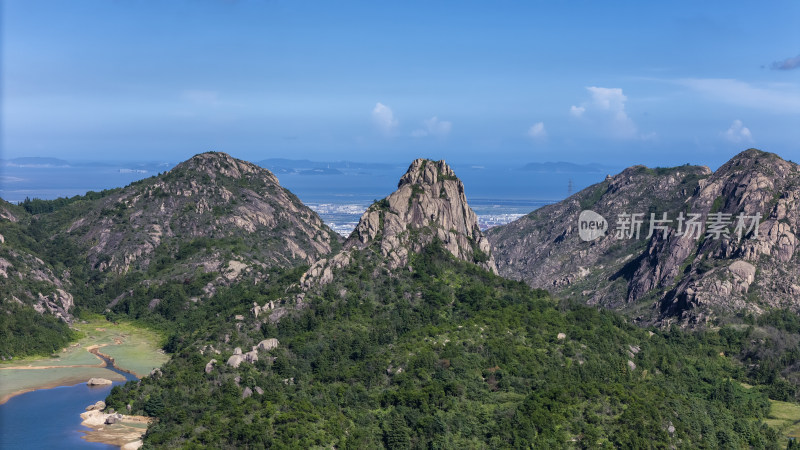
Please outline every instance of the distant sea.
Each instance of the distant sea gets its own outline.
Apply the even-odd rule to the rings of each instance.
[[[615,173],[619,170],[595,165],[581,165],[566,163],[545,163],[523,164],[517,165],[451,165],[464,184],[469,204],[479,217],[479,224],[483,229],[507,223],[542,206],[562,200],[568,196],[604,179],[607,173]],[[383,198],[396,189],[397,182],[407,169],[406,164],[376,164],[345,162],[330,163],[288,160],[265,160],[258,163],[274,172],[282,184],[318,213],[325,222],[340,234],[347,235],[355,227],[361,214],[375,200]],[[51,199],[85,194],[89,190],[95,191],[124,186],[134,181],[156,175],[173,167],[175,162],[117,162],[67,161],[48,158],[21,158],[16,160],[0,160],[0,197],[14,204],[28,198]]]

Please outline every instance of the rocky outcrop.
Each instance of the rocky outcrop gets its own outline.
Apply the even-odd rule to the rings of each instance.
[[[74,300],[72,295],[61,288],[56,288],[50,294],[46,296],[41,293],[37,293],[37,301],[33,305],[34,309],[40,313],[49,313],[66,322],[71,323],[73,318],[69,311],[74,307]]]
[[[87,406],[85,410],[88,411],[98,410],[101,411],[105,409],[106,405],[104,401],[97,401],[96,403],[91,405]]]
[[[307,288],[315,284],[327,285],[332,279],[334,270],[350,264],[350,251],[371,248],[383,258],[388,269],[407,267],[410,253],[418,252],[437,239],[456,258],[474,263],[497,274],[497,270],[489,242],[483,235],[477,224],[477,217],[467,203],[463,184],[445,162],[416,159],[400,179],[397,190],[386,198],[371,205],[363,215],[355,229],[345,242],[342,251],[332,257],[318,260],[304,275],[301,283]]]
[[[90,378],[87,382],[87,386],[92,386],[111,385],[113,381],[103,378]]]
[[[253,350],[269,351],[279,346],[279,342],[276,338],[266,339],[261,341]]]
[[[258,353],[260,351],[268,351],[278,347],[279,343],[277,339],[272,338],[261,341],[258,345],[253,346],[249,352],[243,353],[241,347],[236,347],[233,352],[233,355],[227,360],[226,364],[237,369],[242,362],[254,363],[259,360]],[[216,362],[216,360],[211,360],[206,366],[206,373],[210,373],[211,369],[213,366],[212,362]]]
[[[104,413],[98,409],[94,409],[94,405],[90,405],[85,412],[79,414],[82,420],[81,425],[90,428],[83,437],[87,442],[98,442],[126,449],[137,449],[143,445],[142,438],[146,431],[147,425],[153,422],[152,418],[141,416],[134,416],[115,413]]]
[[[553,290],[562,296],[634,313],[638,320],[666,325],[677,322],[689,326],[701,325],[718,316],[744,312],[756,314],[773,307],[800,309],[799,293],[800,265],[797,253],[800,224],[800,166],[783,160],[776,155],[751,149],[736,156],[713,173],[705,167],[685,166],[667,169],[649,169],[642,166],[632,167],[557,204],[544,207],[510,224],[490,230],[488,237],[494,246],[500,274],[522,280],[533,286]],[[584,241],[579,230],[579,216],[582,210],[592,210],[607,220],[608,230],[595,240]],[[619,220],[632,213],[642,213],[640,238],[621,236]],[[699,235],[690,236],[685,221],[679,224],[678,217],[688,218],[695,213],[701,227]],[[657,220],[667,213],[666,230],[656,228],[650,236],[651,212]],[[651,308],[642,308],[642,301],[650,303]],[[715,222],[723,232],[714,232]]]
[[[233,354],[226,362],[226,364],[234,368],[238,368],[240,364],[244,361],[245,361],[244,356],[240,354]]]
[[[243,354],[244,360],[252,364],[258,361],[258,351],[254,349],[253,351],[247,352]]]
[[[40,257],[20,239],[0,244],[0,313],[4,313],[4,303],[7,301],[33,308],[39,313],[52,315],[69,324],[73,322],[72,310],[74,306],[74,298],[69,291],[73,288],[68,269],[58,274],[53,266]],[[20,223],[30,221],[31,217],[21,208],[0,200],[0,231],[7,229],[19,231]]]
[[[269,301],[264,304],[264,306],[261,306],[254,302],[251,311],[256,319],[259,315],[263,313],[269,313],[270,311],[275,309],[275,301]]]

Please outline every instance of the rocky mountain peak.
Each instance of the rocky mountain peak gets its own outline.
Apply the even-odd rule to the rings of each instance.
[[[198,154],[176,166],[169,172],[184,173],[194,173],[207,174],[212,180],[219,176],[226,176],[235,179],[240,179],[249,174],[257,174],[271,182],[278,183],[277,178],[268,170],[251,163],[234,158],[223,152],[212,152]]]
[[[497,270],[488,240],[484,237],[478,225],[477,216],[467,203],[463,184],[444,161],[416,159],[398,182],[398,189],[387,197],[371,205],[362,216],[356,228],[346,241],[342,253],[329,260],[318,261],[304,276],[304,285],[310,285],[314,279],[326,284],[331,278],[330,266],[339,267],[349,264],[348,254],[351,249],[363,249],[374,247],[386,260],[386,265],[391,269],[407,266],[410,252],[417,252],[438,239],[449,252],[459,259],[475,263],[497,274]]]
[[[407,184],[432,185],[436,183],[440,180],[457,180],[463,191],[463,186],[456,176],[454,172],[444,160],[437,161],[433,161],[426,159],[420,158],[413,161],[406,172],[401,178],[398,184],[398,189]]]
[[[526,280],[532,286],[553,289],[561,295],[613,308],[632,311],[643,320],[690,325],[707,323],[716,316],[742,312],[757,314],[774,307],[798,309],[800,266],[797,262],[800,236],[800,166],[771,153],[750,149],[736,155],[714,172],[703,166],[683,166],[668,168],[631,167],[557,204],[544,207],[513,223],[491,230],[489,237],[493,244],[501,275]],[[608,230],[602,237],[585,242],[579,234],[579,215],[588,208],[607,220]],[[641,233],[634,237],[619,234],[619,218],[636,213],[642,218]],[[700,234],[686,233],[686,224],[678,219],[693,214],[700,226]],[[664,225],[667,232],[649,233],[652,215]],[[647,313],[641,302],[652,302],[652,309]]]
[[[784,161],[776,154],[753,148],[751,148],[741,152],[734,156],[725,164],[722,166],[738,166],[744,164],[748,164],[770,161]]]

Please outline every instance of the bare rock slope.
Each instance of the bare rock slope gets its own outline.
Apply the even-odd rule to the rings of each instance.
[[[41,314],[50,314],[68,323],[74,321],[71,312],[74,305],[74,298],[70,292],[73,286],[70,277],[70,271],[62,267],[60,271],[41,258],[35,250],[37,236],[31,236],[28,231],[32,217],[21,207],[0,200],[0,313],[13,313],[7,308],[11,306],[32,307]]]
[[[800,228],[800,167],[773,154],[751,149],[737,155],[713,173],[708,168],[693,166],[651,169],[641,166],[634,166],[559,203],[544,207],[510,224],[490,230],[488,237],[493,244],[501,275],[525,281],[532,286],[549,289],[566,297],[625,311],[646,323],[697,325],[731,314],[759,314],[769,308],[800,309],[800,262],[797,251]],[[578,218],[582,210],[592,210],[605,218],[609,227],[604,236],[589,242],[580,239]],[[643,221],[639,238],[626,238],[617,222],[621,214],[642,213]],[[699,213],[700,233],[691,233],[676,219]],[[652,224],[666,226],[667,234],[657,227],[649,237],[651,212],[660,220],[666,212],[669,222]],[[711,232],[714,222],[723,223],[724,234]],[[761,215],[757,230],[749,228],[755,215]],[[741,231],[737,230],[738,219],[745,217]]]

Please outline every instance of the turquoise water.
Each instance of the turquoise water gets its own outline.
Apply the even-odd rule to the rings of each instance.
[[[105,399],[114,385],[123,384],[115,381],[112,386],[89,387],[84,383],[34,391],[13,397],[0,407],[0,449],[69,449],[76,448],[99,449],[115,449],[119,447],[98,443],[90,443],[80,438],[84,435],[80,430],[88,431],[86,427],[81,426],[80,414],[85,411],[86,406]],[[133,375],[114,369],[107,360],[107,368],[123,375],[128,380],[137,380]]]

